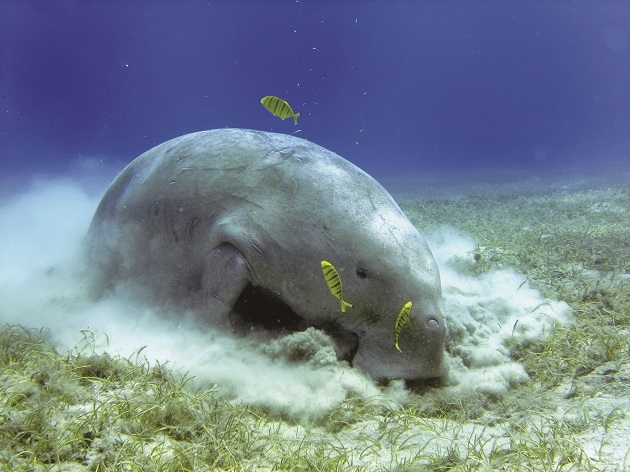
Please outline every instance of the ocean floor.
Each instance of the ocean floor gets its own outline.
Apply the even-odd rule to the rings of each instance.
[[[251,338],[235,339],[199,327],[181,315],[176,323],[168,313],[119,293],[99,302],[88,302],[73,269],[77,248],[98,201],[94,191],[68,181],[41,182],[0,206],[0,419],[0,470],[85,471],[277,470],[306,471],[567,470],[630,471],[630,187],[628,176],[604,177],[503,176],[445,179],[424,177],[382,180],[414,224],[424,232],[440,268],[448,329],[447,350],[450,372],[447,380],[410,386],[399,380],[380,386],[335,357],[328,336],[315,328],[274,339]]]

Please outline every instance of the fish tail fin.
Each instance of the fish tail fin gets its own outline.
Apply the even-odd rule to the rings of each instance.
[[[346,312],[346,308],[353,308],[353,305],[349,303],[344,301],[343,299],[340,299],[341,303],[341,310],[344,314]]]
[[[298,125],[297,121],[299,116],[301,116],[301,114],[299,111],[297,114],[296,112],[293,116],[295,126],[299,126]]]

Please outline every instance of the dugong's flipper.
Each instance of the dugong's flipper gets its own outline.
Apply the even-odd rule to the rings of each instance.
[[[240,295],[251,279],[251,275],[244,257],[232,244],[224,243],[211,251],[205,258],[205,268],[202,278],[202,285],[204,297],[204,311],[214,324],[230,330],[230,313]]]

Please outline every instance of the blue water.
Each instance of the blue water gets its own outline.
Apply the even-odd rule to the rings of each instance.
[[[79,161],[89,159],[120,169],[140,153],[175,136],[203,129],[238,127],[289,133],[296,131],[291,120],[282,121],[268,113],[259,103],[261,96],[272,94],[285,98],[301,116],[297,135],[329,148],[375,175],[403,176],[433,171],[446,174],[463,171],[522,171],[542,174],[570,170],[627,171],[630,137],[630,3],[618,1],[341,1],[301,0],[124,2],[120,1],[0,0],[0,161],[3,176],[38,173],[73,173]]]

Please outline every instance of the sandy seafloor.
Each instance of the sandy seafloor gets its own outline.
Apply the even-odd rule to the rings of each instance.
[[[557,424],[568,433],[564,439],[580,446],[590,459],[589,463],[545,464],[545,470],[630,470],[630,331],[628,326],[630,309],[630,173],[621,171],[613,175],[550,174],[528,175],[511,174],[478,176],[436,182],[426,178],[408,179],[407,183],[385,183],[405,211],[412,216],[414,206],[431,206],[431,202],[445,204],[445,208],[463,206],[469,208],[469,214],[459,211],[456,218],[445,217],[447,227],[462,230],[477,243],[472,255],[490,252],[500,267],[510,267],[526,277],[531,287],[538,288],[552,299],[569,301],[569,309],[561,323],[566,330],[582,322],[576,312],[584,309],[580,302],[591,302],[598,291],[608,309],[589,311],[593,327],[599,331],[580,341],[588,344],[598,335],[605,338],[609,332],[604,328],[617,314],[619,318],[610,338],[619,341],[616,360],[596,361],[588,366],[578,365],[573,375],[559,375],[552,388],[545,388],[533,371],[528,373],[528,390],[513,389],[505,392],[502,402],[516,401],[512,410],[499,417],[486,413],[480,419],[466,424],[459,440],[468,440],[478,434],[482,441],[505,441],[514,419],[520,417],[536,429],[552,428]],[[542,251],[556,251],[556,257],[548,257],[546,261],[550,266],[527,271],[517,264],[511,264],[520,249],[509,244],[511,239],[526,239],[528,233]],[[563,279],[560,295],[569,295],[563,287],[571,286],[582,293],[558,297],[540,275],[540,270],[556,272],[553,276]],[[600,418],[611,413],[620,416],[609,425],[597,426],[587,418]],[[579,241],[579,248],[570,243],[544,244],[561,234],[570,241]],[[435,228],[441,223],[433,220],[424,227],[430,238],[441,232]],[[618,289],[616,303],[606,304],[607,286]],[[554,447],[535,435],[530,440],[550,449]],[[576,344],[573,348],[576,358],[584,347]],[[492,223],[501,219],[507,224],[495,228]],[[456,224],[463,216],[467,221],[463,224]],[[491,248],[490,241],[503,247]],[[521,467],[507,463],[507,469]],[[544,332],[538,339],[549,340]],[[444,300],[450,299],[447,286]],[[555,349],[554,340],[546,348]],[[513,238],[514,233],[520,233],[522,238]],[[526,259],[521,252],[516,259]]]
[[[96,193],[68,180],[40,181],[0,207],[0,255],[5,259],[0,274],[0,320],[10,332],[16,325],[48,331],[60,359],[49,364],[23,362],[5,335],[0,347],[0,470],[186,470],[184,463],[194,470],[630,470],[630,303],[630,174],[621,172],[611,176],[531,176],[513,175],[442,178],[424,176],[380,179],[415,225],[424,231],[440,267],[448,329],[449,378],[440,384],[412,389],[397,381],[381,387],[332,357],[328,338],[319,332],[295,333],[274,341],[233,340],[189,325],[164,321],[165,313],[117,294],[99,303],[86,302],[70,270],[74,249],[97,203]],[[97,374],[77,384],[70,396],[52,388],[56,368],[63,370],[66,361],[104,352],[129,359],[141,348],[142,357],[155,366],[155,360],[195,377],[188,389],[216,383],[218,397],[230,400],[226,405],[249,406],[258,420],[247,420],[257,452],[248,454],[237,448],[210,455],[208,437],[176,434],[176,426],[133,429],[122,415],[99,416],[115,398],[156,397],[155,409],[164,408],[155,390],[141,391],[122,378],[102,384]],[[47,447],[24,423],[39,409],[46,409],[35,428],[51,431]],[[71,447],[66,445],[68,431],[83,431],[82,441]]]

